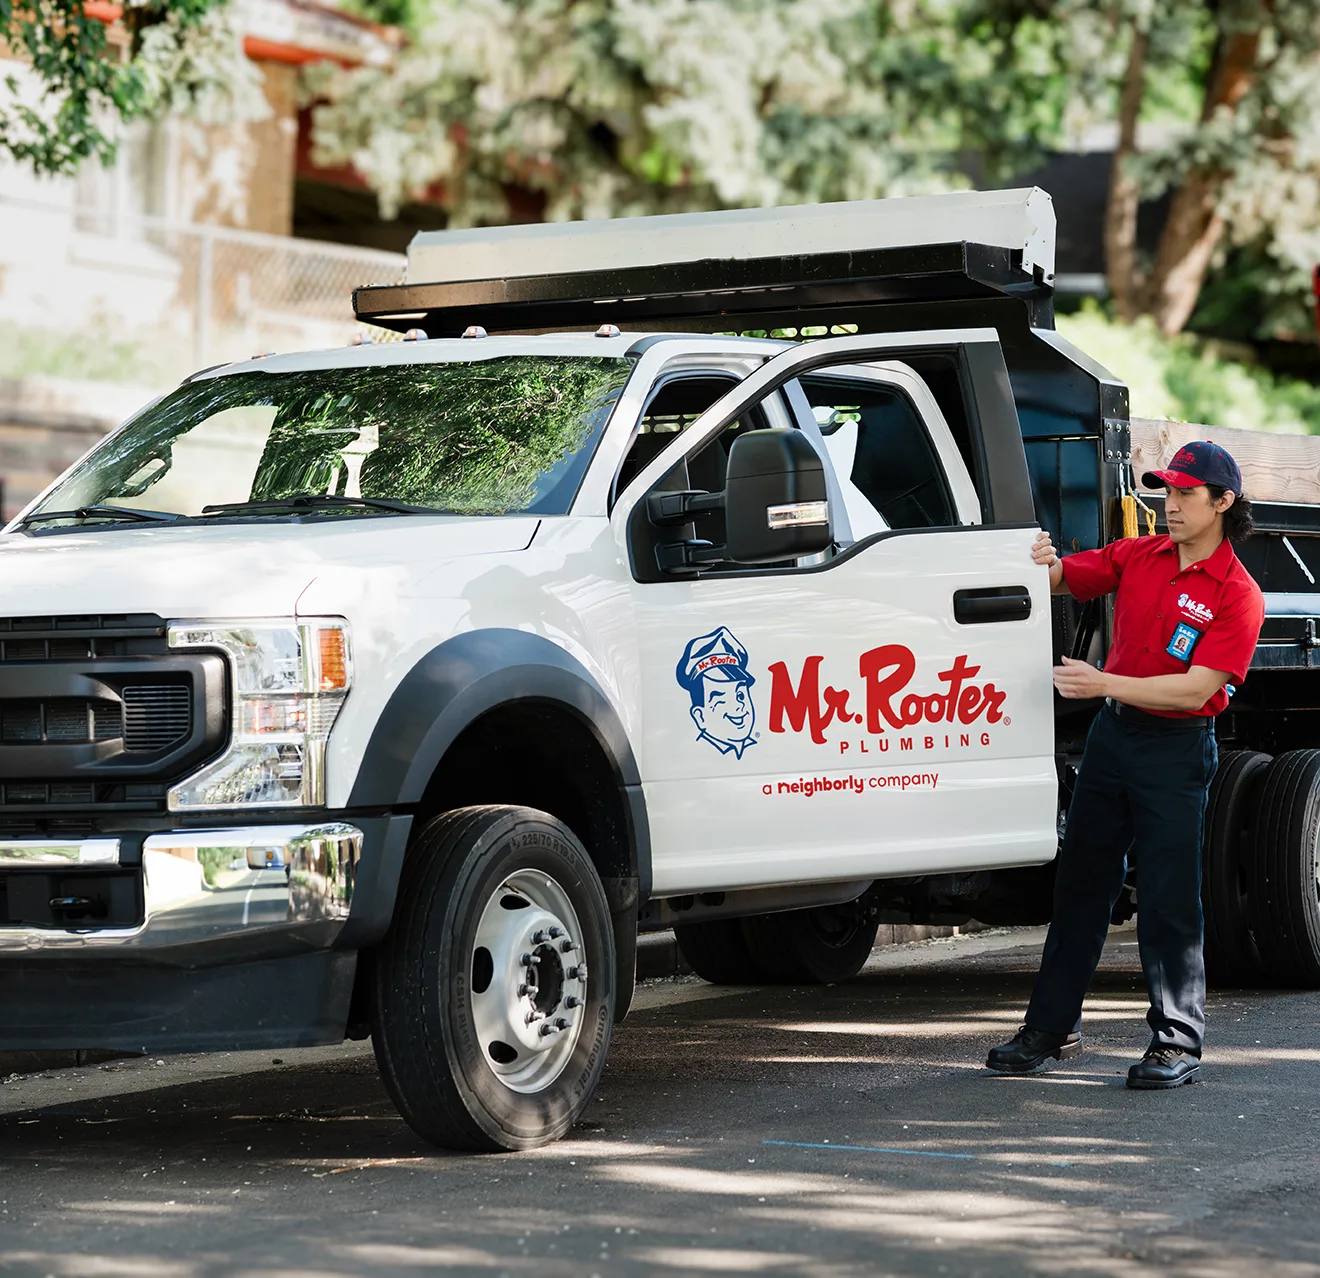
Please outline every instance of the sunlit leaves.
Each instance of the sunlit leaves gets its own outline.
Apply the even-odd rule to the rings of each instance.
[[[89,157],[108,162],[114,157],[122,124],[176,110],[215,124],[238,118],[260,118],[265,108],[258,71],[244,58],[240,38],[221,9],[225,0],[129,0],[115,29],[85,12],[84,0],[0,0],[0,40],[18,54],[31,71],[10,71],[0,88],[0,148],[41,173],[70,173]]]

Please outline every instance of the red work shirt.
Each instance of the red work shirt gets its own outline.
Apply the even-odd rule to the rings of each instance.
[[[1246,678],[1264,619],[1264,600],[1258,585],[1242,565],[1226,539],[1209,558],[1180,569],[1178,549],[1167,535],[1117,540],[1097,550],[1075,553],[1062,560],[1065,583],[1076,598],[1084,601],[1116,591],[1113,641],[1104,667],[1107,673],[1137,678],[1182,673],[1194,664],[1226,673],[1234,685]],[[1228,692],[1222,687],[1194,715],[1209,716],[1220,714],[1228,705]],[[1190,716],[1178,711],[1146,711],[1173,718]]]

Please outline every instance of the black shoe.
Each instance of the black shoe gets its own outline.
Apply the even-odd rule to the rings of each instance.
[[[1039,1068],[1049,1059],[1068,1060],[1082,1053],[1082,1041],[1079,1033],[1061,1034],[1035,1030],[1023,1025],[1011,1041],[991,1049],[986,1062],[988,1068],[1002,1072],[1027,1073]]]
[[[1141,1061],[1131,1066],[1128,1073],[1127,1086],[1133,1089],[1169,1089],[1199,1081],[1200,1060],[1183,1049],[1169,1046],[1149,1048]]]

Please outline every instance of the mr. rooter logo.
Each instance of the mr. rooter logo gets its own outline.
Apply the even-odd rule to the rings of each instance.
[[[978,682],[981,666],[970,664],[967,654],[956,656],[948,669],[936,672],[940,686],[928,691],[912,688],[917,664],[913,651],[902,644],[886,644],[862,653],[857,666],[862,688],[859,706],[854,707],[854,690],[821,684],[822,655],[807,656],[796,679],[782,660],[769,666],[771,684],[768,728],[773,733],[808,732],[813,743],[827,745],[826,730],[832,728],[841,754],[856,745],[859,753],[888,752],[893,740],[900,751],[990,746],[989,731],[965,731],[973,725],[1010,724],[1003,712],[1005,694],[991,682]],[[854,736],[862,724],[866,736]]]

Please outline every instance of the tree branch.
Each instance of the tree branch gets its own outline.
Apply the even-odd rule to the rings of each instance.
[[[1192,314],[1212,258],[1227,225],[1218,210],[1219,196],[1229,173],[1220,168],[1203,165],[1192,169],[1175,193],[1160,240],[1149,288],[1150,310],[1162,332],[1169,336],[1182,331]],[[1252,27],[1223,32],[1219,36],[1202,106],[1201,123],[1208,123],[1222,110],[1235,111],[1255,81],[1261,37],[1261,21]],[[1261,19],[1267,16],[1269,5],[1262,7]]]
[[[1137,126],[1145,90],[1145,69],[1150,40],[1149,32],[1134,20],[1130,51],[1120,91],[1118,143],[1112,158],[1105,222],[1106,278],[1119,316],[1129,322],[1136,318],[1140,308],[1138,295],[1142,282],[1138,272],[1136,253],[1139,198],[1139,184],[1128,170],[1127,160],[1137,153]]]

